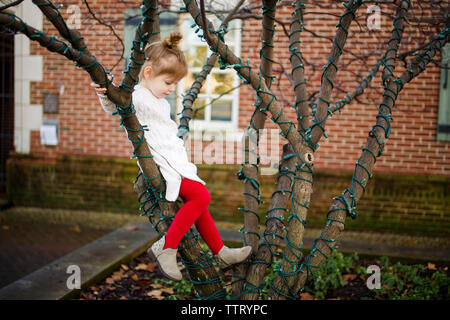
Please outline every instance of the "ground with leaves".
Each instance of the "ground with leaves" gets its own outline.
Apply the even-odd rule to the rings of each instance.
[[[305,286],[304,290],[298,297],[303,300],[324,299],[353,300],[370,299],[431,299],[446,300],[450,299],[450,272],[447,266],[438,267],[432,263],[420,265],[391,264],[388,257],[371,260],[361,260],[357,254],[345,256],[339,252],[334,252],[332,257],[318,270],[317,275],[320,276],[316,281],[312,281]],[[196,299],[192,284],[188,281],[174,282],[165,279],[146,253],[132,260],[128,265],[123,265],[101,282],[82,291],[79,299],[86,300],[161,300]],[[381,273],[381,288],[377,290],[369,290],[366,284],[368,276],[367,267],[371,265],[376,265],[380,267]],[[261,292],[261,298],[266,299],[270,283],[266,283]],[[225,273],[223,278],[225,284],[229,286],[231,279],[231,273]],[[179,262],[185,279],[188,279],[187,272]],[[273,276],[273,270],[270,270],[269,277]]]

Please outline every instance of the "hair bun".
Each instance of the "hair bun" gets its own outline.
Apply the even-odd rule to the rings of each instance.
[[[170,49],[174,49],[178,47],[178,45],[181,41],[183,37],[181,33],[177,32],[173,32],[171,33],[170,33],[169,37],[163,40],[162,42],[163,46],[164,46]]]

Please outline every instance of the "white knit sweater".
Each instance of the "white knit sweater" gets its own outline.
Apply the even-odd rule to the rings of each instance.
[[[182,177],[202,183],[203,185],[207,184],[197,175],[197,167],[188,160],[187,152],[184,145],[184,141],[177,136],[178,128],[177,124],[170,118],[170,106],[166,98],[158,99],[146,88],[140,85],[136,85],[132,94],[132,101],[136,111],[136,115],[141,125],[147,125],[149,130],[144,133],[146,141],[149,147],[154,160],[158,166],[162,175],[166,181],[166,194],[165,196],[168,201],[174,201],[178,198]],[[98,95],[102,106],[105,111],[111,114],[117,111],[115,105],[104,95]]]

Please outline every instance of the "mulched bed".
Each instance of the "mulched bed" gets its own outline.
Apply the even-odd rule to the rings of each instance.
[[[186,292],[186,288],[187,280],[175,285],[174,282],[167,281],[146,253],[134,259],[128,265],[121,265],[121,267],[101,282],[82,291],[79,300],[165,300],[176,294],[179,299],[195,299],[195,292]],[[341,288],[334,289],[330,289],[327,293],[326,299],[353,300],[358,300],[364,297],[375,298],[375,293],[367,288],[366,283],[360,278],[352,274],[346,275],[346,286]],[[312,300],[313,296],[305,292],[300,295],[300,300]],[[230,281],[231,277],[230,273],[225,273],[224,278],[225,282]],[[185,279],[189,279],[187,272],[184,268],[182,272]]]
[[[168,282],[160,272],[159,270],[146,253],[132,260],[128,265],[123,264],[118,270],[114,272],[108,277],[101,282],[82,291],[80,297],[81,300],[162,300],[176,293],[172,285],[167,283]],[[185,269],[181,271],[185,278],[188,277]],[[178,266],[182,267],[180,262]]]

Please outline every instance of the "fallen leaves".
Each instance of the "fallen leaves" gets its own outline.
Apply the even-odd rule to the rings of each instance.
[[[314,300],[314,296],[307,292],[303,292],[305,293],[302,293],[298,296],[300,296],[300,300]]]
[[[175,293],[174,289],[156,280],[163,278],[157,269],[155,263],[150,260],[145,254],[132,261],[128,265],[123,264],[115,271],[111,274],[102,282],[90,287],[81,293],[80,299],[97,300],[120,300],[143,299],[151,299],[162,300]]]
[[[427,266],[428,269],[431,270],[436,270],[436,268],[435,264],[429,262]]]
[[[155,268],[155,264],[154,263],[150,263],[146,264],[144,263],[142,263],[138,265],[135,268],[135,270],[145,270],[150,272],[154,272]]]
[[[356,279],[358,276],[355,274],[345,274],[344,276],[343,274],[343,278],[344,280],[346,285],[351,281]]]
[[[150,297],[158,300],[162,300],[166,297],[162,295],[165,293],[169,295],[170,295],[174,294],[174,290],[171,288],[165,288],[160,284],[151,284],[152,290],[148,291],[146,295]]]
[[[135,270],[147,270],[147,264],[142,263],[140,264],[135,267]]]
[[[112,279],[115,281],[118,281],[122,279],[123,275],[123,271],[121,270],[116,272],[115,271],[112,275]]]
[[[150,298],[154,298],[158,300],[163,300],[164,298],[162,296],[162,291],[158,290],[154,290],[147,292],[147,296],[152,297]]]

